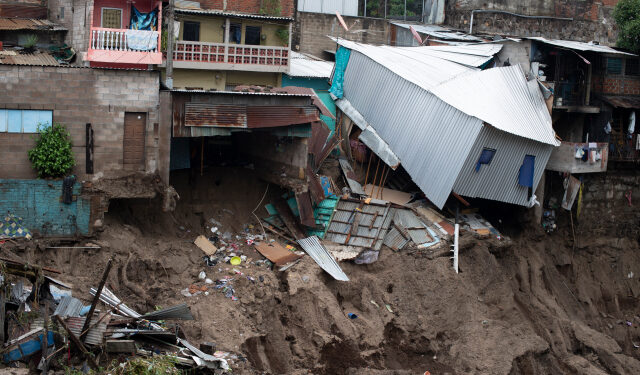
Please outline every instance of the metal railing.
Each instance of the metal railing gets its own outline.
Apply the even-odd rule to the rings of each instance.
[[[177,41],[174,52],[174,61],[238,64],[247,64],[269,66],[287,66],[289,63],[290,55],[289,48],[285,47],[247,45],[241,45],[217,43],[182,41]]]
[[[131,47],[128,41],[127,32],[132,30],[124,29],[116,29],[93,27],[91,29],[90,49],[98,50],[115,51],[138,52],[142,52],[157,53],[161,44],[160,35],[157,31],[147,31],[150,33],[154,33],[153,38],[157,38],[157,42],[155,48],[145,49],[136,49]]]

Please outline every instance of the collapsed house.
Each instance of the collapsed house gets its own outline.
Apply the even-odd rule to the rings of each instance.
[[[477,70],[490,61],[500,49],[499,45],[490,44],[465,46],[413,47],[408,48],[375,46],[339,40],[336,67],[333,75],[332,92],[337,98],[336,105],[363,131],[358,138],[394,170],[401,163],[428,199],[441,209],[452,192],[468,197],[489,199],[520,205],[529,205],[552,150],[559,145],[551,125],[551,118],[536,79],[528,82],[518,66]],[[371,95],[381,92],[385,95]]]

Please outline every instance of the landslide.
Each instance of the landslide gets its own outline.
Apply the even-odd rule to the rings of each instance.
[[[197,320],[179,323],[190,342],[215,342],[218,349],[238,355],[231,365],[238,374],[421,374],[426,371],[436,374],[640,374],[638,305],[640,258],[637,238],[609,238],[601,234],[597,238],[578,230],[575,242],[569,224],[561,224],[559,230],[549,235],[527,225],[509,230],[509,239],[479,239],[466,232],[461,236],[460,273],[455,274],[447,257],[430,259],[418,250],[396,252],[383,248],[379,261],[370,265],[340,263],[350,282],[335,281],[307,257],[284,273],[253,263],[262,257],[243,241],[247,233],[261,233],[250,213],[264,192],[263,185],[255,185],[250,193],[237,198],[247,204],[229,202],[232,215],[224,211],[225,198],[212,203],[210,198],[190,201],[184,191],[176,215],[162,213],[158,200],[124,200],[113,204],[105,220],[105,230],[89,241],[103,247],[99,250],[46,249],[57,242],[39,240],[1,248],[3,256],[14,256],[63,271],[59,278],[74,285],[74,295],[89,301],[88,287],[95,285],[108,258],[114,256],[116,264],[107,284],[123,301],[140,312],[184,302],[189,304]],[[204,265],[201,252],[192,242],[196,235],[207,232],[209,215],[222,223],[221,231],[231,231],[240,237],[238,253],[248,255],[250,262],[238,268],[240,275],[228,264]],[[207,295],[184,297],[180,291],[199,281],[197,275],[203,269],[212,280],[232,275],[238,301],[233,301],[212,288]],[[198,214],[188,214],[196,206]],[[349,312],[359,316],[349,320]]]

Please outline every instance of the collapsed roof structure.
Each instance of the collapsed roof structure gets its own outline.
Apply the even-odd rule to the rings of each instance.
[[[402,164],[416,184],[435,205],[442,208],[452,192],[468,197],[488,199],[527,206],[541,178],[552,149],[560,144],[553,130],[550,114],[536,80],[528,82],[519,66],[479,69],[488,65],[501,46],[497,44],[484,44],[460,46],[414,47],[376,46],[338,40],[339,46],[331,91],[337,99],[336,104],[362,131],[359,139],[392,168]]]

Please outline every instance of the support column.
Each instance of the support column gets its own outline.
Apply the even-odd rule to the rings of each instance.
[[[226,17],[225,21],[224,42],[224,63],[228,63],[229,42],[230,28],[230,19]]]

